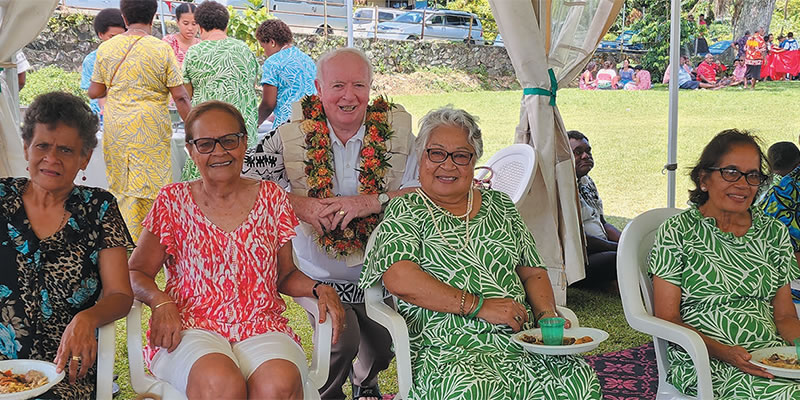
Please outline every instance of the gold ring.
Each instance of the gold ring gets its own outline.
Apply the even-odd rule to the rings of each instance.
[[[347,213],[343,210],[341,210],[337,213],[340,215],[344,215]]]
[[[80,356],[76,356],[74,355],[70,358],[74,361],[80,361],[81,359],[81,357]]]
[[[515,314],[514,319],[517,323],[522,323],[522,317],[518,316],[520,315],[516,315]]]

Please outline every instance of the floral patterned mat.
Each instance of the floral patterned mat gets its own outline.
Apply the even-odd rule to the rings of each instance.
[[[658,374],[653,343],[651,342],[645,345],[616,352],[586,357],[587,362],[595,369],[601,384],[605,400],[634,400],[655,399],[658,387]]]

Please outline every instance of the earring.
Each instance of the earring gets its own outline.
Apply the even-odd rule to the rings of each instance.
[[[707,190],[708,189],[704,186],[701,186],[701,191],[706,192]]]
[[[84,170],[81,170],[81,174],[82,174],[81,180],[85,182],[87,179],[86,175]]]

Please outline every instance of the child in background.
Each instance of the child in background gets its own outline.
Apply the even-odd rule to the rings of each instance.
[[[729,86],[743,85],[745,82],[746,65],[738,58],[734,60],[734,68],[731,80]]]
[[[96,16],[94,22],[94,29],[99,39],[103,42],[113,37],[126,31],[125,24],[120,10],[115,8],[108,8],[100,11]],[[91,83],[91,78],[93,74],[97,50],[95,49],[84,58],[82,65],[80,89],[87,91]],[[104,98],[90,100],[90,105],[93,112],[102,118],[102,111],[105,100]]]

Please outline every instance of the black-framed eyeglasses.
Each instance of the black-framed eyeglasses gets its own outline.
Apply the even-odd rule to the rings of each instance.
[[[723,180],[730,182],[737,182],[743,175],[747,183],[752,186],[759,186],[768,178],[759,171],[753,171],[745,173],[733,167],[710,167],[706,170],[713,171],[719,171]]]
[[[244,137],[246,133],[232,133],[216,138],[200,138],[187,140],[187,143],[193,144],[198,152],[202,154],[207,154],[213,152],[217,143],[225,150],[234,150],[239,146],[240,138]]]
[[[440,149],[435,149],[429,148],[425,150],[427,154],[428,159],[432,162],[437,163],[444,163],[449,156],[452,159],[453,163],[460,166],[465,166],[469,164],[474,155],[474,153],[463,151],[448,152],[444,150]]]

